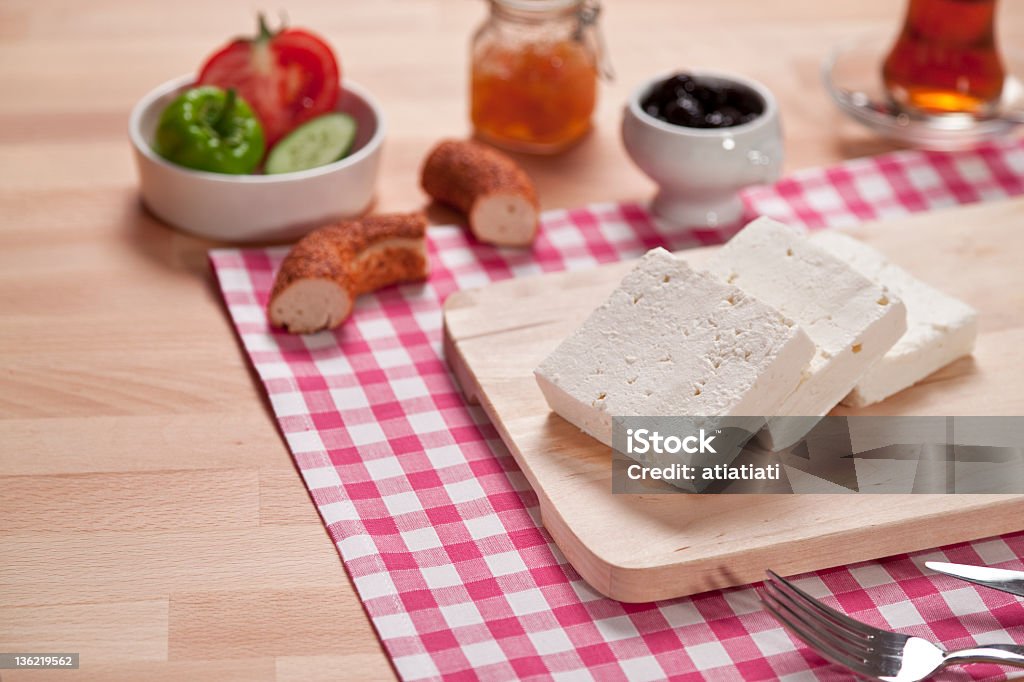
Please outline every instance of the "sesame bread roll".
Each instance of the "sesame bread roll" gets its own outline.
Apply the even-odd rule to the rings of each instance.
[[[427,223],[422,213],[372,216],[330,225],[312,232],[299,241],[285,258],[277,274],[268,306],[268,316],[272,325],[286,328],[289,332],[303,334],[337,327],[349,316],[357,296],[394,284],[425,279],[429,269],[425,238]]]
[[[482,144],[470,141],[446,140],[437,145],[428,156],[422,169],[421,180],[422,187],[433,199],[452,206],[466,215],[471,231],[479,241],[502,246],[527,246],[534,240],[538,226],[539,206],[533,184],[525,172],[508,156]]]

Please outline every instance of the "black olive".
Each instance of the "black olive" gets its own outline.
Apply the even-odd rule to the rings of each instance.
[[[702,84],[696,91],[695,89],[694,94],[707,112],[718,108],[726,103],[726,99],[725,92],[721,89]]]
[[[755,93],[745,88],[743,89],[732,89],[728,97],[728,103],[735,108],[745,113],[751,113],[758,114],[763,113],[763,100]]]
[[[691,127],[694,121],[699,121],[700,117],[687,109],[681,105],[680,101],[676,100],[667,104],[663,110],[663,120],[676,125]]]
[[[654,86],[640,104],[647,114],[672,124],[695,128],[730,127],[752,121],[764,112],[764,102],[757,93],[743,86],[721,86],[704,81],[684,73],[677,73]]]
[[[680,107],[690,114],[698,117],[703,115],[703,108],[698,100],[689,93],[685,92],[678,95],[676,101]]]
[[[743,114],[740,110],[734,107],[726,105],[722,107],[718,110],[722,117],[721,127],[729,127],[740,124]]]
[[[684,115],[685,113],[678,104],[678,102],[673,100],[674,101],[669,102],[660,108],[660,116],[658,117],[670,122],[675,122],[674,119],[678,116]]]
[[[728,124],[724,123],[724,118],[721,112],[716,110],[710,112],[705,115],[705,120],[709,127],[723,127]]]
[[[675,90],[682,89],[692,89],[695,83],[691,76],[685,73],[677,73],[664,81],[664,83]]]

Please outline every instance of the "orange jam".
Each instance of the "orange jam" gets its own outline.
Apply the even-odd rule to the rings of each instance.
[[[471,91],[471,119],[477,135],[489,142],[512,150],[545,153],[557,152],[567,147],[580,138],[589,130],[596,99],[597,70],[593,53],[583,42],[569,39],[512,45],[497,43],[480,46],[473,57]]]

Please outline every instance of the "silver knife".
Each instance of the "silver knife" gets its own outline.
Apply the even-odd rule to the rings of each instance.
[[[1024,572],[995,568],[931,561],[926,561],[925,566],[931,570],[976,584],[1024,597]]]

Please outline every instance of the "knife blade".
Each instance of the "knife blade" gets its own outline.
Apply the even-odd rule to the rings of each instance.
[[[1004,569],[931,561],[926,561],[925,566],[933,571],[979,585],[995,589],[1019,596],[1024,597],[1024,572]]]

